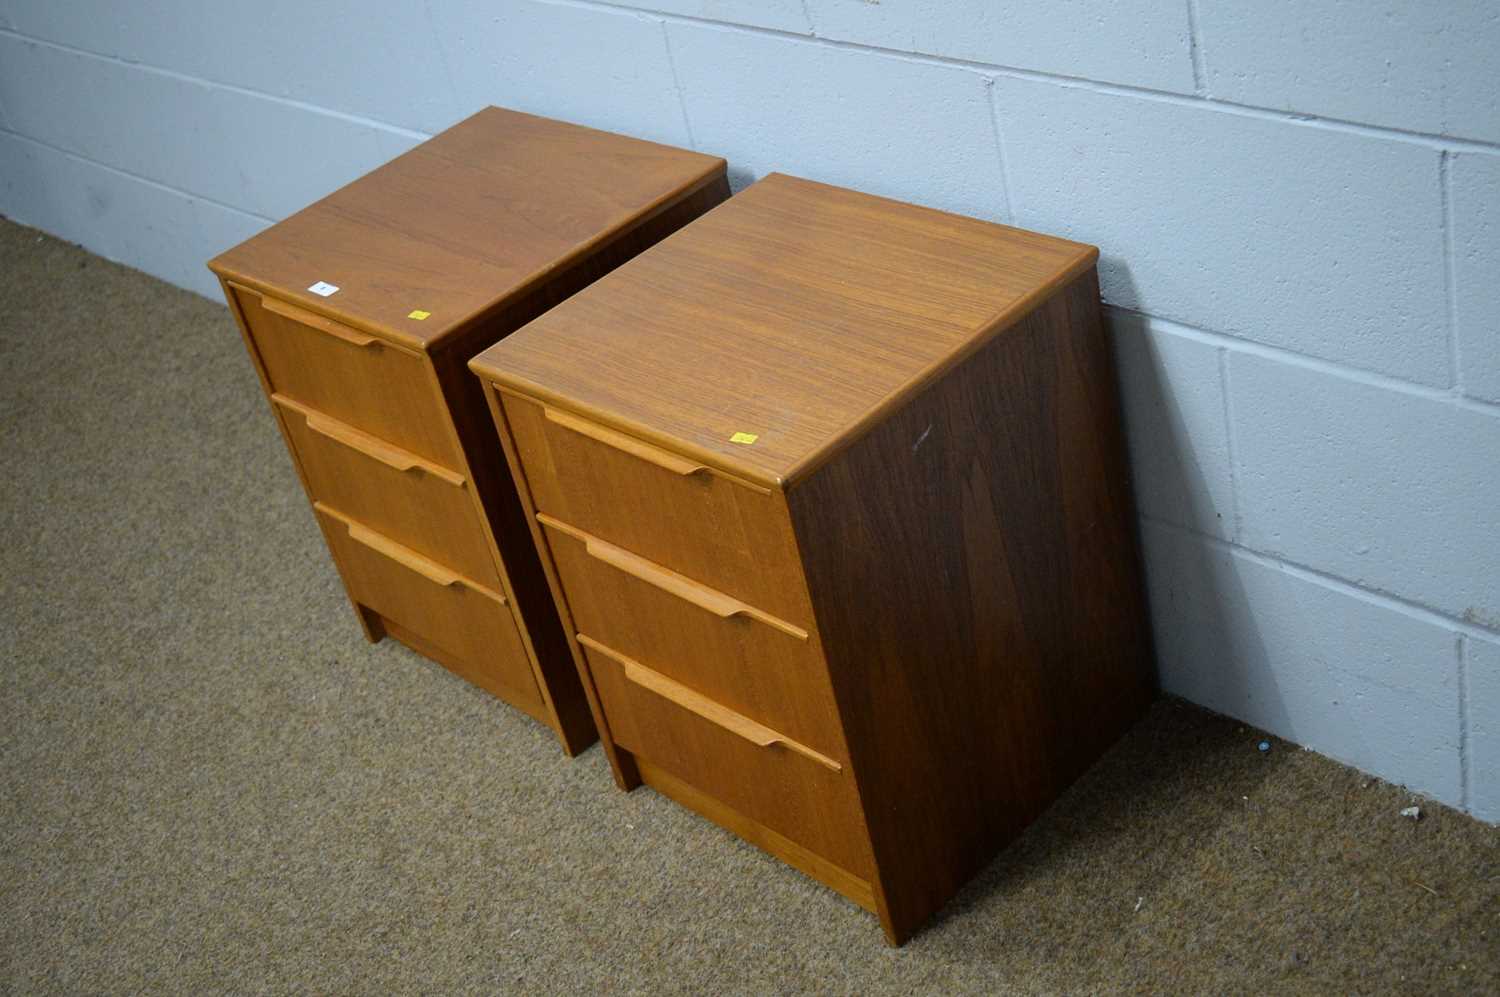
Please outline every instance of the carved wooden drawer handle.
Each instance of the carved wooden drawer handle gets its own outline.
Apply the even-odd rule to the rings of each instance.
[[[382,345],[382,341],[376,337],[358,332],[315,313],[281,300],[263,295],[261,299],[263,308],[293,321],[316,329],[352,345],[359,347]]]
[[[645,583],[666,592],[724,619],[740,616],[751,618],[800,640],[808,640],[807,631],[759,609],[602,540],[544,513],[537,513],[539,522],[583,542],[587,553],[592,557]]]
[[[582,634],[577,634],[579,643],[621,664],[627,679],[637,686],[649,690],[707,721],[762,748],[778,744],[836,772],[843,770],[840,763],[693,690]]]
[[[707,466],[678,456],[669,452],[560,410],[544,407],[545,418],[550,422],[683,477],[711,470]]]

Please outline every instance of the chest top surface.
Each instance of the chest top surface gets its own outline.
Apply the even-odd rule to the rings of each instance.
[[[724,169],[722,159],[491,106],[217,257],[209,266],[217,273],[362,329],[421,348],[436,343],[475,317],[523,294],[561,266],[715,178]],[[307,289],[319,281],[339,289],[327,298]],[[427,318],[410,318],[413,311],[427,311]]]
[[[676,445],[723,469],[783,487],[890,403],[906,395],[1025,313],[1055,288],[1094,264],[1098,251],[1089,246],[773,173],[484,352],[472,363],[476,370],[523,391],[586,410],[596,418]]]

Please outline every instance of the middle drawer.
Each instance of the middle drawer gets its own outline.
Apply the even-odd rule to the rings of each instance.
[[[504,589],[480,522],[478,509],[464,476],[372,436],[280,394],[272,394],[314,498],[411,549],[497,591]]]
[[[805,630],[724,593],[714,590],[544,513],[540,516],[575,629],[631,658],[649,663],[664,675],[743,714],[770,725],[840,763],[846,759],[830,685],[818,650]]]

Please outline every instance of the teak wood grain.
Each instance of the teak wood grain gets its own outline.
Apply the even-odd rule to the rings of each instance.
[[[525,462],[546,469],[531,485],[536,509],[655,561],[672,567],[805,629],[812,621],[782,496],[771,489],[738,479],[694,460],[667,466],[672,454],[609,431],[602,423],[576,416],[559,421],[560,412],[513,393],[505,398],[512,432]]]
[[[272,397],[295,451],[300,455],[311,493],[352,518],[371,527],[400,544],[441,563],[494,590],[503,589],[498,566],[483,544],[474,541],[482,535],[480,512],[467,478],[277,394]]]
[[[833,696],[816,648],[805,631],[799,636],[744,614],[732,615],[665,587],[657,578],[643,577],[597,559],[587,551],[588,541],[564,525],[547,521],[548,542],[562,587],[567,591],[576,632],[589,635],[614,650],[651,666],[674,679],[691,685],[729,708],[757,719],[830,757],[843,758],[844,750],[835,717]]]
[[[1136,720],[1153,695],[1150,641],[1134,542],[1134,522],[1107,343],[1100,328],[1096,279],[1091,271],[1079,277],[812,475],[788,496],[834,685],[881,875],[881,897],[893,937],[906,937],[990,860],[999,846],[1024,828]]]
[[[972,348],[991,329],[1004,325],[1094,263],[1096,251],[1091,247],[773,173],[682,232],[516,333],[514,348],[481,358],[479,368],[503,365],[506,384],[572,412],[603,414],[606,423],[669,451],[770,486],[791,482],[871,419],[879,418],[890,398],[909,392]],[[752,446],[731,442],[737,432],[756,436]]]
[[[328,318],[418,349],[439,342],[550,281],[561,267],[596,254],[602,247],[677,205],[683,197],[723,178],[722,159],[491,106],[214,259],[214,271]],[[333,297],[320,297],[306,289],[320,279],[341,288]],[[407,318],[414,308],[431,313],[424,321]]]
[[[892,943],[903,942],[1139,716],[1153,692],[1152,665],[1110,353],[1100,322],[1094,248],[783,176],[768,177],[470,361],[480,375],[617,781],[628,790],[644,781],[875,911]]]
[[[516,489],[496,442],[483,391],[465,364],[471,357],[723,200],[728,194],[723,160],[497,108],[489,107],[212,261],[324,532],[362,626],[371,641],[390,634],[550,725],[571,755],[596,739],[593,721]],[[327,297],[309,290],[320,281],[338,288]]]

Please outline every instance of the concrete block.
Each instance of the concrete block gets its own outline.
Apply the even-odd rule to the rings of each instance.
[[[441,51],[436,45],[422,4],[387,4],[373,17],[369,4],[348,0],[323,0],[313,4],[284,0],[239,4],[218,0],[155,0],[147,4],[121,4],[103,0],[72,0],[66,3],[31,3],[0,0],[10,6],[15,29],[35,38],[191,76],[297,100],[431,134],[469,112],[454,106]]]
[[[1452,158],[1449,175],[1453,234],[1454,272],[1460,384],[1467,395],[1500,403],[1500,155],[1459,154]]]
[[[1408,143],[1260,118],[1227,110],[1001,77],[994,90],[1016,224],[1069,236],[1101,246],[1103,289],[1110,304],[1428,384],[1445,386],[1451,381],[1438,152]]]
[[[668,33],[690,120],[698,146],[729,158],[737,185],[775,170],[965,214],[997,220],[1003,212],[1002,183],[983,77],[968,71],[788,38],[669,22]]]
[[[812,31],[803,0],[627,0],[626,5],[640,9],[680,15],[725,23],[755,26],[796,33],[807,34]]]
[[[1456,635],[1447,629],[1270,566],[1191,534],[1147,523],[1143,530],[1148,581],[1163,688],[1172,692],[1376,775],[1455,805],[1461,800]]]
[[[1208,90],[1213,96],[1242,103],[1410,130],[1494,141],[1500,140],[1500,90],[1496,77],[1496,55],[1500,50],[1500,11],[1487,2],[1395,3],[1372,4],[1353,0],[1266,0],[1253,4],[1224,0],[1198,0],[1198,22]]]
[[[1232,476],[1218,348],[1158,330],[1145,318],[1115,311],[1107,316],[1115,344],[1135,495],[1141,513],[1226,539],[1234,539]]]
[[[1230,409],[1242,544],[1500,631],[1500,500],[1494,487],[1500,462],[1500,416],[1233,351],[1229,358]]]
[[[403,134],[312,110],[46,45],[0,36],[0,85],[12,129],[21,135],[104,164],[254,214],[280,219],[400,153],[418,141]]]
[[[1468,767],[1470,783],[1469,809],[1477,818],[1500,824],[1500,635],[1493,641],[1466,638],[1464,648],[1467,675]]]
[[[1176,0],[1154,0],[1122,4],[1108,0],[1080,0],[1062,5],[976,0],[808,0],[815,31],[820,37],[983,63],[1184,93],[1194,92],[1187,4]]]
[[[628,12],[528,2],[493,3],[488,0],[450,0],[432,8],[436,44],[445,52],[458,106],[468,113],[490,103],[679,146],[691,146],[660,20]]]
[[[91,251],[217,301],[223,299],[217,282],[203,265],[209,258],[249,237],[265,225],[259,219],[136,179],[13,135],[0,135],[0,214],[79,244]]]

